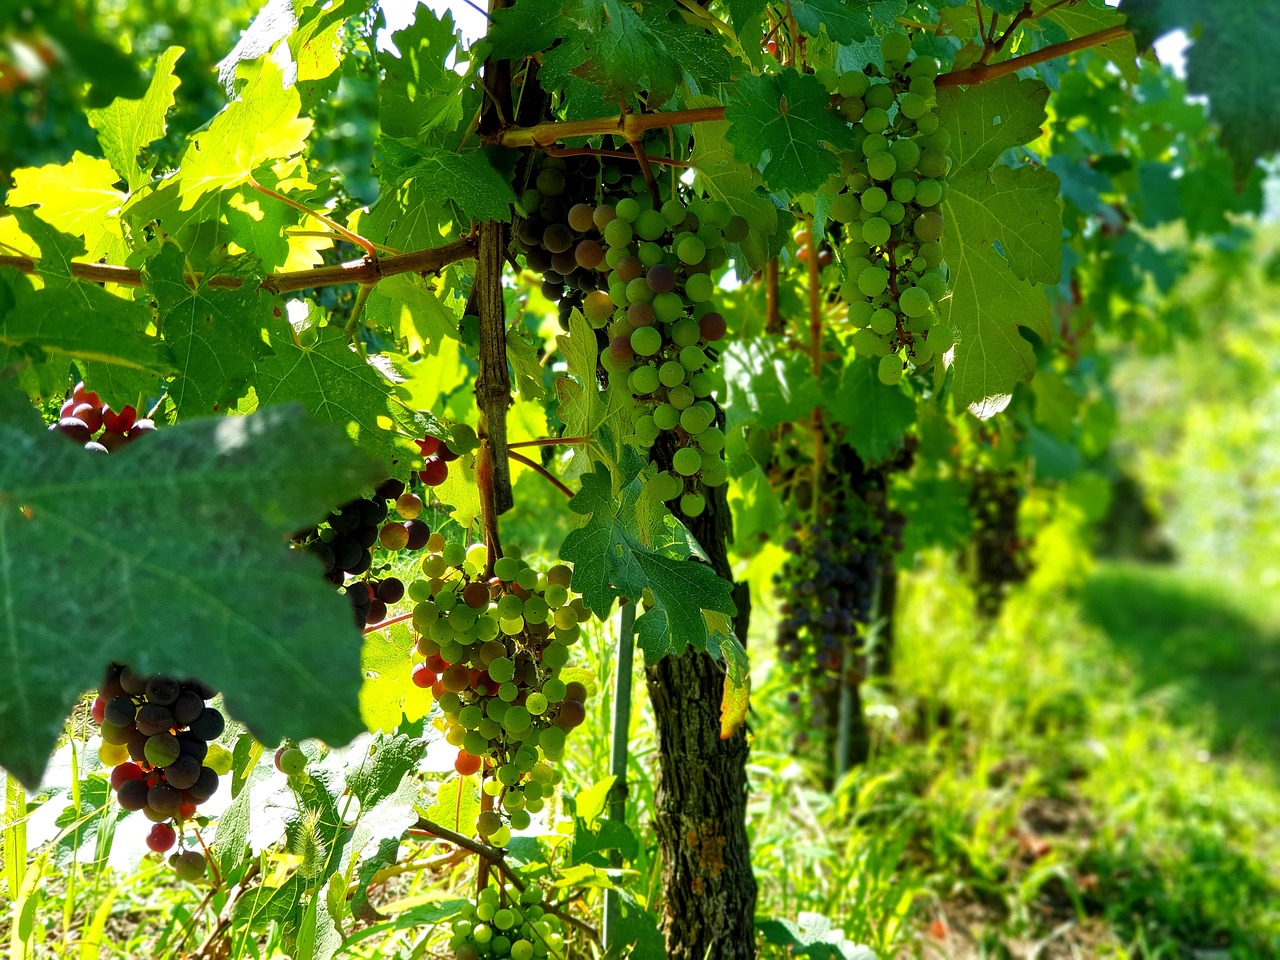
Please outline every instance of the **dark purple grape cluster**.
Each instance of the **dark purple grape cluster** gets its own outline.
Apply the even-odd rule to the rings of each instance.
[[[374,563],[374,550],[380,547],[389,551],[420,550],[426,547],[432,530],[420,517],[424,506],[423,499],[395,478],[382,483],[371,496],[354,500],[341,506],[315,527],[295,533],[292,539],[293,547],[315,554],[323,562],[325,578],[338,587],[346,584],[344,592],[351,602],[358,628],[381,622],[387,617],[388,607],[404,597],[404,583],[394,576],[380,579],[368,577]],[[347,584],[347,576],[362,578]]]
[[[1030,541],[1020,534],[1018,517],[1023,496],[1022,488],[1017,476],[1009,471],[978,467],[972,471],[968,504],[974,522],[969,559],[979,612],[986,616],[993,616],[997,614],[1010,587],[1026,580],[1032,569],[1029,553]]]
[[[807,525],[796,522],[784,545],[791,555],[774,579],[776,593],[782,601],[776,641],[780,661],[790,669],[796,688],[790,695],[797,710],[808,704],[808,726],[821,737],[836,724],[841,688],[861,683],[864,667],[866,630],[870,624],[883,560],[901,549],[905,516],[888,508],[883,490],[872,487],[859,496],[843,490],[825,501],[816,520]],[[810,739],[807,731],[799,737],[802,744]]]
[[[207,703],[216,692],[202,681],[161,676],[145,676],[120,663],[110,663],[90,712],[98,724],[103,743],[98,756],[112,769],[110,782],[120,806],[127,811],[141,811],[154,824],[146,843],[159,854],[170,850],[177,841],[183,824],[194,817],[198,806],[211,798],[219,786],[218,760],[211,756],[211,743],[223,734],[226,722],[221,712]],[[204,858],[194,850],[174,855],[174,867],[184,878],[193,879],[204,874]],[[230,756],[219,747],[221,760]]]

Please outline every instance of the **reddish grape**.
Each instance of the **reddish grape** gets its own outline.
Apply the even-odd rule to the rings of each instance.
[[[111,772],[110,781],[112,789],[119,790],[122,784],[130,780],[141,780],[143,775],[141,768],[132,762],[125,762],[116,766]]]
[[[103,411],[102,422],[108,432],[123,434],[128,432],[134,425],[137,420],[137,412],[134,406],[126,405],[120,412],[113,411],[108,408]]]
[[[74,408],[71,416],[85,423],[91,433],[96,433],[103,423],[103,415],[100,408],[86,403],[81,403]]]
[[[424,484],[431,487],[441,485],[448,477],[448,465],[439,457],[429,457],[425,463],[423,469],[419,471],[419,477]]]
[[[106,700],[100,696],[95,699],[91,708],[91,715],[94,721],[100,724],[104,721],[105,717]]]
[[[454,766],[457,773],[464,776],[476,774],[480,770],[481,762],[481,757],[468,753],[465,749],[460,749],[456,758]]]
[[[176,844],[177,834],[173,827],[166,823],[156,823],[149,833],[146,841],[148,846],[152,851],[160,853],[166,852]]]
[[[430,688],[435,686],[438,682],[438,676],[424,663],[420,663],[415,665],[411,673],[411,679],[414,684],[421,688]]]
[[[424,457],[430,457],[436,454],[440,446],[440,441],[437,437],[431,436],[426,436],[423,438],[415,441],[421,453]]]

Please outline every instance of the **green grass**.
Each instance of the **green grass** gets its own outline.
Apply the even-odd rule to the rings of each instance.
[[[756,847],[764,913],[784,916],[811,909],[839,918],[849,933],[887,956],[965,957],[1088,956],[1265,958],[1280,956],[1280,791],[1273,764],[1275,685],[1269,672],[1276,650],[1266,619],[1251,617],[1222,590],[1156,569],[1103,567],[1080,598],[1016,594],[995,625],[974,620],[972,599],[950,571],[939,566],[904,580],[895,690],[878,695],[876,757],[829,798],[811,787],[818,777],[786,757],[786,729],[776,722],[760,729],[755,756],[763,789],[756,806]],[[761,717],[777,717],[786,683],[771,672],[763,673]],[[1156,652],[1157,645],[1184,643],[1181,660]],[[1250,745],[1233,756],[1216,753],[1224,744]]]

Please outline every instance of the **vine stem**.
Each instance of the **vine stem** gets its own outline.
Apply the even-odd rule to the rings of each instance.
[[[818,243],[815,233],[813,220],[810,216],[807,220],[808,230],[808,269],[809,347],[812,376],[820,391],[822,346],[822,323],[820,269]],[[824,427],[821,405],[813,407],[811,422],[813,435],[814,455],[812,482],[812,501],[815,519],[819,511],[822,475],[824,466]]]
[[[349,230],[328,216],[313,210],[305,205],[279,192],[260,184],[254,177],[250,176],[248,182],[254,190],[271,197],[319,221],[348,241],[361,247],[369,258],[376,259],[378,253],[375,245],[363,237]]]
[[[512,442],[507,445],[509,449],[534,446],[540,447],[545,446],[551,446],[585,444],[592,443],[592,438],[585,436],[579,437],[557,438],[547,438]]]
[[[546,147],[566,138],[619,134],[631,142],[650,129],[725,120],[724,106],[646,113],[629,113],[596,119],[568,121],[548,121],[529,127],[509,126],[485,138],[487,143],[511,147]],[[939,88],[988,82],[1037,64],[1131,35],[1127,27],[1115,26],[1056,44],[994,64],[984,64],[940,75],[934,83]]]
[[[613,708],[610,756],[610,772],[615,778],[609,794],[609,820],[620,825],[626,824],[627,772],[634,658],[634,638],[635,602],[629,602],[621,606]],[[604,896],[603,944],[606,958],[613,958],[619,956],[618,929],[622,923],[621,902],[616,889],[605,889]],[[615,848],[610,855],[610,864],[619,869],[623,864],[621,852]]]
[[[551,473],[542,465],[531,459],[508,448],[508,457],[533,469],[554,485],[570,499],[575,495],[571,489]]]
[[[369,285],[389,276],[407,273],[425,274],[438,272],[451,263],[476,257],[477,239],[469,236],[439,246],[372,260],[366,258],[304,270],[269,274],[261,282],[261,288],[276,294],[312,288],[350,284]],[[109,264],[72,262],[69,269],[73,277],[91,282],[142,288],[144,279],[140,270]],[[188,285],[194,287],[204,284],[212,288],[240,288],[245,280],[238,276],[191,273],[185,278]],[[27,274],[39,274],[41,260],[35,257],[0,255],[0,267],[10,267]]]
[[[561,148],[549,145],[543,148],[548,155],[559,157],[584,156],[594,156],[628,160],[638,160],[635,152],[594,148]],[[693,166],[690,162],[671,158],[646,155],[648,163],[683,168],[687,168]]]

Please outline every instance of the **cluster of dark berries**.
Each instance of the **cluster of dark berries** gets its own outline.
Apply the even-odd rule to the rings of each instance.
[[[123,447],[144,434],[155,430],[155,423],[150,418],[138,418],[136,409],[130,404],[118,412],[114,411],[93,392],[86,389],[84,382],[78,382],[61,408],[58,422],[50,426],[50,431],[59,433],[83,445],[86,450],[106,453]]]

